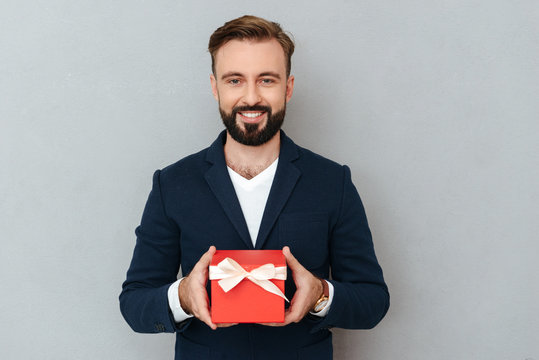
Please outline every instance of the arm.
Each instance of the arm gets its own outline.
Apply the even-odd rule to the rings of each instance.
[[[283,326],[306,319],[315,323],[312,332],[325,328],[336,327],[355,329],[366,329],[374,327],[383,317],[389,308],[389,295],[386,284],[383,279],[382,270],[377,262],[371,236],[363,206],[356,190],[351,181],[349,169],[345,166],[343,170],[343,183],[340,209],[337,221],[330,234],[329,241],[329,257],[331,269],[332,280],[320,280],[304,267],[300,263],[292,254],[287,246],[282,249],[296,285],[296,291],[285,314],[285,321],[281,324],[265,324],[275,326]],[[320,296],[322,287],[321,281],[328,281],[333,287],[330,298],[331,302],[318,319],[315,315],[306,316]]]
[[[123,284],[120,296],[120,308],[123,316],[132,329],[138,332],[152,333],[159,332],[173,332],[180,329],[175,323],[169,307],[167,292],[171,284],[175,282],[180,264],[180,230],[169,218],[165,211],[160,182],[160,171],[155,171],[153,178],[153,186],[145,207],[140,226],[136,230],[137,240],[130,267],[127,273],[127,279]],[[183,324],[189,323],[189,319]]]
[[[352,182],[349,168],[344,165],[343,188],[340,214],[335,226],[332,231],[329,245],[332,280],[328,280],[334,285],[334,295],[332,304],[328,313],[314,330],[323,328],[336,327],[355,329],[369,329],[378,324],[385,315],[389,307],[389,293],[383,278],[382,270],[377,261],[371,235],[362,203],[358,193]]]

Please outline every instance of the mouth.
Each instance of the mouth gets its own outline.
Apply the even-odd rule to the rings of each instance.
[[[244,111],[242,112],[238,112],[238,114],[243,122],[250,123],[256,123],[261,121],[266,113],[265,111]]]

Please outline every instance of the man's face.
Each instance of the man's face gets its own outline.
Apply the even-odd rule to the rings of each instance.
[[[218,100],[220,113],[228,132],[234,140],[245,145],[257,146],[265,143],[275,136],[281,126],[284,119],[286,104],[292,96],[294,80],[293,76],[286,78],[286,58],[281,45],[274,39],[262,41],[249,41],[231,40],[221,47],[215,54],[215,74],[211,75],[212,90],[214,97]]]

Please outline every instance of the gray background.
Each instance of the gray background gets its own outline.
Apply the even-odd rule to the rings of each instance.
[[[296,85],[284,127],[297,143],[352,167],[353,178],[364,201],[378,253],[392,297],[392,307],[383,322],[372,331],[334,330],[335,359],[539,359],[538,203],[539,199],[539,1],[524,1],[268,1],[255,4],[251,1],[20,1],[0,1],[0,220],[2,248],[0,256],[0,358],[5,359],[172,359],[174,336],[134,334],[120,316],[117,297],[134,247],[134,232],[150,189],[152,172],[208,145],[222,128],[209,83],[210,61],[206,46],[210,34],[226,20],[249,13],[277,20],[296,37],[297,49],[292,62]]]

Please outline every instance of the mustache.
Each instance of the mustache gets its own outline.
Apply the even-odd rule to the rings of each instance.
[[[258,105],[254,105],[252,106],[238,106],[233,108],[232,113],[234,115],[235,115],[239,112],[248,111],[257,111],[266,112],[271,115],[271,108],[268,106]]]

